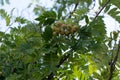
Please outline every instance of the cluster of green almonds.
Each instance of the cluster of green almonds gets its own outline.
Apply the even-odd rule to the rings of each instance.
[[[56,22],[54,26],[52,27],[53,33],[53,35],[58,35],[58,34],[62,35],[66,35],[66,36],[71,34],[75,34],[73,33],[77,32],[78,28],[78,26],[74,26],[69,24],[67,24],[60,22]]]

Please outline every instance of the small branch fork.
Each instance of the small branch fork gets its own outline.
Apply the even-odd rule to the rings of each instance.
[[[112,80],[114,69],[115,71],[115,65],[117,61],[119,52],[120,50],[120,41],[119,39],[118,48],[115,56],[111,62],[110,67],[110,75],[108,80]]]
[[[55,66],[58,68],[68,59],[70,55],[69,52],[73,51],[72,50],[72,49],[68,51],[60,60],[58,64],[58,65]],[[43,80],[52,80],[52,79],[54,75],[54,73],[52,71],[51,73],[42,79]]]

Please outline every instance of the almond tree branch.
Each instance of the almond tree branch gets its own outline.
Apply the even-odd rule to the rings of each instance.
[[[120,41],[119,39],[118,48],[116,54],[114,58],[111,62],[110,67],[110,75],[108,80],[112,80],[114,69],[115,71],[115,65],[117,61],[119,52],[120,50]]]
[[[110,1],[111,0],[108,0],[103,6],[100,10],[96,15],[94,19],[95,21],[96,19],[104,8],[105,8]]]

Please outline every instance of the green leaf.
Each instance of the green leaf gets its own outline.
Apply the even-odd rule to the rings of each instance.
[[[43,58],[44,59],[43,64],[44,62],[43,66],[47,66],[45,67],[50,69],[47,69],[51,72],[52,70],[53,73],[56,72],[57,67],[56,66],[58,62],[58,58],[56,53],[48,53],[44,55]]]
[[[85,21],[88,25],[89,21],[88,16],[86,14],[85,19]]]
[[[97,70],[97,65],[91,60],[89,60],[88,63],[90,63],[89,66],[89,72],[91,76],[94,72],[98,71]]]
[[[40,5],[36,5],[36,6],[33,11],[34,11],[37,16],[39,14],[45,12],[45,8],[44,7]]]
[[[109,0],[99,0],[100,7],[101,6],[102,6]]]
[[[6,16],[5,21],[6,19],[6,25],[7,27],[10,23],[10,16]]]
[[[2,36],[5,35],[3,31],[2,33],[0,30],[0,37],[4,37]]]
[[[63,7],[60,7],[58,10],[58,19],[60,19],[62,15]]]
[[[23,18],[19,17],[16,17],[15,23],[16,22],[21,22],[19,23],[24,24],[27,20]]]
[[[111,4],[107,5],[104,11],[106,12],[110,9],[111,5],[109,5]]]
[[[119,12],[118,8],[112,8],[108,13],[108,14],[119,22],[120,22],[120,15],[119,17],[120,11]]]
[[[93,37],[94,35],[94,39],[95,37],[97,41],[103,41],[105,37],[106,33],[106,29],[103,19],[102,21],[102,17],[98,17],[96,21],[90,23],[91,30],[92,34]]]
[[[40,24],[47,25],[51,25],[56,19],[56,13],[53,11],[46,11],[37,18],[35,20],[39,21]]]
[[[28,57],[27,55],[24,59],[25,64],[27,64],[33,61],[33,58],[32,57],[28,55]]]
[[[6,25],[7,27],[10,23],[10,17],[11,19],[10,15],[8,15],[6,11],[4,9],[0,9],[0,16],[5,19],[6,23]]]
[[[115,6],[120,9],[120,0],[114,0],[116,1],[112,0],[110,2]]]
[[[88,4],[88,6],[91,5],[92,1],[93,0],[85,0]]]
[[[45,30],[42,35],[42,37],[46,40],[44,41],[49,41],[52,37],[52,32],[53,32],[51,27],[50,26],[46,26]]]
[[[74,78],[78,78],[80,80],[87,80],[87,76],[80,70],[78,66],[74,66],[72,72],[73,70],[73,74]]]
[[[79,17],[85,14],[86,14],[86,13],[88,10],[88,8],[84,7],[81,8],[75,11],[75,15],[76,13],[78,17],[79,15]]]
[[[16,80],[20,79],[21,75],[15,74],[14,74],[10,75],[10,76],[5,79],[7,80]]]
[[[109,14],[114,14],[112,13],[117,11],[117,8],[115,8],[111,9],[108,13]]]

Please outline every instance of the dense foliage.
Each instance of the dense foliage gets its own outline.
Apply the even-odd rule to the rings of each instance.
[[[120,9],[119,0],[56,0],[52,8],[48,9],[44,7],[37,4],[33,11],[38,18],[34,18],[34,22],[24,18],[20,16],[13,17],[12,15],[7,13],[4,9],[0,9],[0,17],[6,20],[6,24],[10,29],[9,33],[4,32],[0,31],[0,80],[96,80],[94,79],[103,80],[120,80],[120,59],[119,54],[120,42],[118,41],[119,31],[112,31],[108,37],[106,31],[106,27],[104,21],[105,14],[109,15],[114,18],[118,22],[120,22]],[[91,11],[96,5],[95,1],[98,1],[99,5],[97,5],[99,11],[94,15],[90,15]],[[19,23],[21,25],[15,26],[11,25],[15,23]],[[6,4],[9,3],[9,0],[6,0]],[[1,4],[4,4],[5,2],[2,0]],[[100,14],[102,10],[102,14]]]

